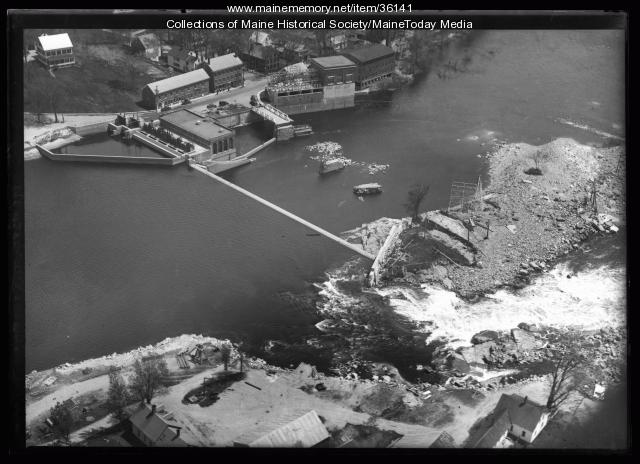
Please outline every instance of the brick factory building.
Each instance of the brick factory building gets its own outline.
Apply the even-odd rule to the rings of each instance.
[[[338,55],[310,59],[308,69],[288,67],[271,77],[267,90],[268,97],[274,106],[289,114],[294,114],[354,107],[356,65],[346,57]]]
[[[35,44],[36,52],[36,58],[49,69],[75,65],[75,58],[73,50],[73,45],[67,33],[51,35],[44,34],[38,37]]]
[[[181,109],[166,114],[160,117],[160,126],[192,142],[208,149],[209,152],[201,155],[200,161],[205,158],[230,160],[236,156],[235,139],[235,131],[216,122],[210,118],[202,116],[186,109]]]
[[[225,90],[229,88],[244,86],[244,64],[234,53],[207,59],[201,66],[207,73],[210,78],[210,92],[215,92],[221,90]]]
[[[274,48],[270,46],[265,46],[255,43],[250,43],[248,47],[240,54],[240,56],[247,69],[250,69],[260,73],[267,74],[275,72],[281,69],[285,64],[284,60],[280,57],[280,53]]]
[[[355,76],[357,67],[355,63],[349,59],[340,55],[334,56],[312,58],[310,61],[310,67],[318,72],[321,82],[325,85],[329,85],[349,83],[355,82]]]
[[[354,49],[344,49],[341,54],[357,64],[356,86],[356,90],[362,90],[368,88],[373,84],[391,78],[395,68],[395,52],[389,47],[379,44],[376,44],[368,46]]]
[[[209,76],[205,70],[201,69],[200,69],[147,84],[142,91],[142,99],[145,106],[150,109],[156,109],[168,105],[181,102],[186,99],[191,99],[209,94]]]

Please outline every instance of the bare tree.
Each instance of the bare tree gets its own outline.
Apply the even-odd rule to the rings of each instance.
[[[72,403],[68,400],[62,403],[58,402],[54,407],[50,409],[50,419],[53,424],[53,431],[56,436],[67,443],[70,443],[70,436],[74,421],[75,420]]]
[[[411,215],[412,221],[415,224],[419,222],[419,211],[421,203],[428,193],[430,187],[423,184],[415,184],[408,193],[407,201],[404,206],[409,214]]]
[[[561,348],[555,353],[554,368],[552,375],[552,382],[546,406],[552,411],[556,411],[578,387],[576,380],[576,375],[577,371],[583,363],[583,357],[579,354],[575,348],[575,344],[572,346],[567,344]]]
[[[220,348],[222,360],[224,364],[224,370],[227,371],[231,355],[231,347],[230,345],[225,343]]]
[[[133,397],[138,400],[145,401],[150,404],[154,395],[161,386],[162,378],[168,376],[168,370],[166,362],[163,358],[142,361],[139,359],[134,362],[134,374],[131,380],[129,389]]]
[[[109,372],[109,385],[107,405],[108,409],[114,416],[119,423],[128,417],[127,416],[125,408],[129,402],[130,398],[126,383],[118,371],[114,370]]]

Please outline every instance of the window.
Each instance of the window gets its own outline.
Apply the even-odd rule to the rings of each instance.
[[[233,138],[230,138],[229,141],[229,148],[232,149],[233,147]]]
[[[524,437],[525,437],[526,433],[526,431],[522,431],[522,432],[521,436]]]

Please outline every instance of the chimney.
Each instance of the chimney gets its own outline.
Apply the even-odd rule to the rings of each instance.
[[[147,416],[146,417],[148,418],[155,414],[156,410],[156,405],[154,404],[151,405],[151,410]]]

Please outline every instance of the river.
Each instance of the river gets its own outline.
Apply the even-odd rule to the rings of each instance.
[[[42,158],[25,162],[25,192],[26,370],[41,369],[152,343],[183,333],[199,333],[246,342],[256,353],[269,339],[295,343],[319,336],[313,303],[291,295],[313,295],[312,283],[324,280],[324,272],[353,258],[353,253],[293,222],[183,166],[172,168],[56,163]],[[565,135],[583,143],[602,142],[602,132],[624,137],[624,31],[485,31],[469,43],[452,47],[446,59],[461,63],[460,71],[443,74],[435,70],[404,89],[367,96],[354,109],[295,116],[295,122],[312,124],[314,135],[271,146],[257,155],[257,162],[224,175],[227,179],[336,234],[384,216],[403,217],[406,192],[414,182],[431,185],[424,209],[446,208],[451,181],[474,182],[485,173],[485,158],[494,140],[540,144]],[[340,143],[346,157],[365,163],[389,164],[385,173],[371,175],[360,165],[321,178],[305,146],[326,141]],[[302,342],[279,361],[286,363],[307,359],[326,365],[331,355]],[[360,200],[350,192],[354,184],[375,181],[383,184],[384,194]],[[245,145],[262,137],[253,129],[242,129]],[[387,353],[390,361],[401,356],[395,345]],[[379,323],[393,322],[388,314]]]

